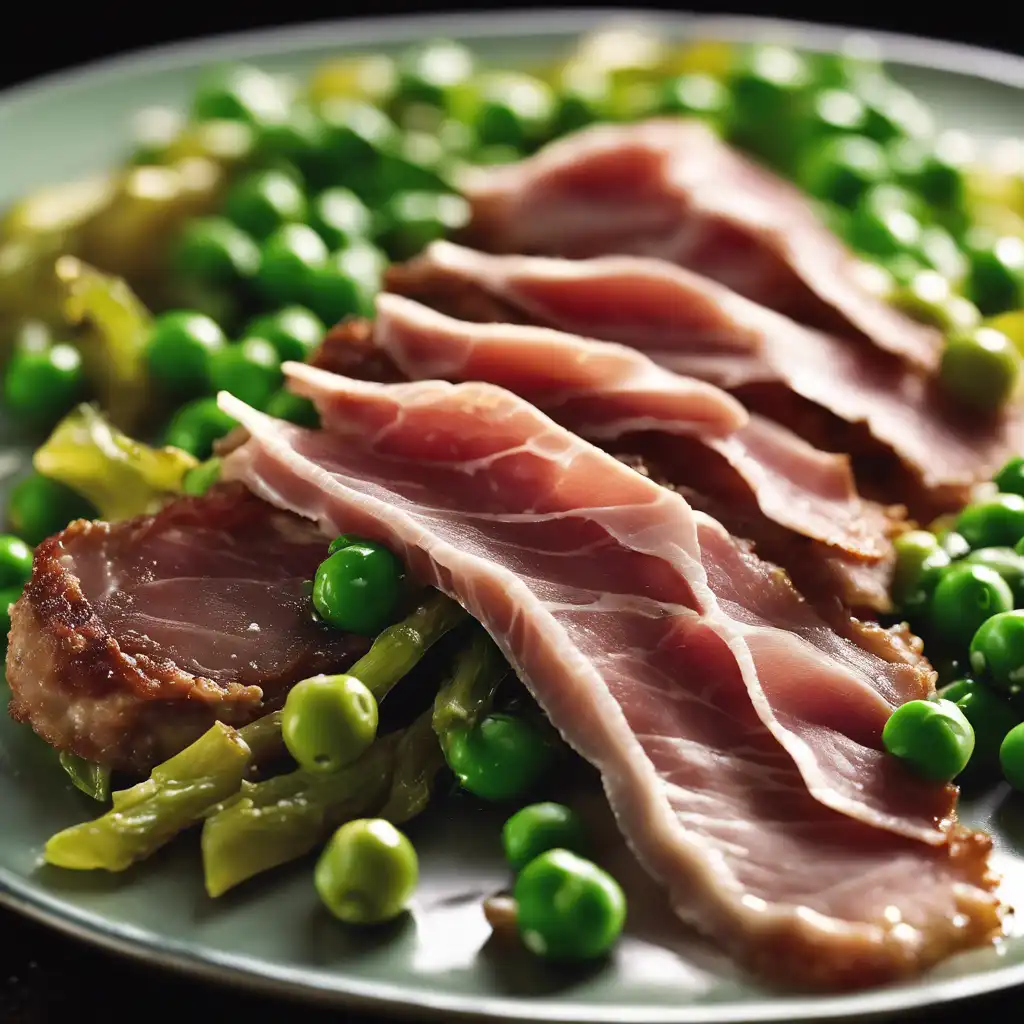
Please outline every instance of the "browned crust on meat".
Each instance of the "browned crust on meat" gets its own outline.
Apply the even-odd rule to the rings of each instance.
[[[958,825],[951,831],[948,844],[934,851],[957,887],[958,915],[930,928],[927,934],[914,928],[909,935],[899,922],[878,921],[876,934],[844,943],[841,957],[835,944],[816,943],[813,932],[802,931],[791,923],[773,928],[755,944],[742,935],[733,950],[738,959],[758,975],[773,979],[777,985],[805,991],[853,991],[896,982],[916,975],[957,952],[992,943],[1002,935],[1004,911],[993,894],[998,882],[988,863],[993,841],[989,836]]]
[[[177,752],[217,720],[239,726],[282,704],[290,680],[264,680],[267,689],[232,681],[224,683],[190,673],[169,660],[158,660],[141,653],[127,655],[83,593],[78,578],[61,563],[68,543],[125,529],[138,536],[172,525],[187,530],[190,525],[207,526],[213,521],[228,531],[240,530],[266,516],[268,506],[237,484],[219,486],[204,497],[179,499],[159,513],[120,524],[79,520],[40,544],[35,553],[31,578],[12,610],[6,673],[12,694],[8,710],[14,719],[27,723],[52,746],[118,769],[143,770]],[[350,645],[353,659],[365,649],[369,641],[354,636]]]

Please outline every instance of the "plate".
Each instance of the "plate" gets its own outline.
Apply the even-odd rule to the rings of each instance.
[[[637,915],[611,962],[583,972],[557,972],[507,946],[494,948],[480,908],[481,898],[508,883],[498,845],[502,814],[457,799],[409,826],[420,853],[423,879],[412,914],[384,932],[354,936],[328,919],[312,890],[310,864],[296,865],[214,903],[204,897],[197,842],[185,839],[124,876],[63,873],[40,866],[41,846],[51,833],[95,813],[95,805],[65,782],[52,754],[32,733],[1,716],[0,732],[0,901],[55,928],[128,956],[210,979],[336,1004],[453,1018],[466,1015],[506,1020],[651,1024],[859,1019],[948,1001],[1024,983],[1024,930],[995,949],[968,953],[907,984],[845,997],[789,997],[755,987],[709,946],[665,918]],[[609,20],[613,12],[529,12],[479,16],[464,15],[352,22],[236,36],[152,51],[52,77],[11,91],[0,100],[0,205],[41,184],[64,181],[109,166],[123,152],[128,116],[141,105],[186,103],[204,65],[227,59],[249,59],[273,71],[300,71],[343,49],[395,50],[416,39],[442,34],[466,39],[487,59],[508,64],[556,55],[573,35]],[[1024,135],[1020,115],[1024,60],[958,46],[880,35],[878,41],[896,76],[935,107],[944,123],[986,136]],[[674,38],[776,39],[815,49],[835,48],[845,31],[759,20],[650,15],[646,19]],[[964,801],[963,819],[994,832],[1009,903],[1024,886],[1024,804],[1000,789]],[[0,426],[0,492],[24,469],[29,455],[9,426]]]

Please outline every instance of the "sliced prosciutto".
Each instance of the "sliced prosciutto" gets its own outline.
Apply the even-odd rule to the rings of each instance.
[[[369,639],[317,626],[310,617],[307,586],[327,549],[327,540],[311,522],[266,504],[238,485],[216,488],[203,497],[178,499],[157,514],[117,523],[77,521],[36,548],[31,579],[12,611],[6,669],[11,691],[10,714],[27,723],[52,746],[115,768],[143,772],[181,750],[217,720],[238,726],[282,705],[289,687],[308,675],[345,669],[369,647]]]
[[[526,321],[623,344],[643,352],[661,366],[714,384],[735,394],[747,407],[783,423],[823,449],[851,452],[865,489],[886,501],[903,501],[923,516],[963,506],[976,482],[987,479],[1024,440],[1018,413],[995,419],[965,414],[947,403],[934,384],[895,359],[840,337],[808,329],[706,278],[663,261],[633,257],[603,257],[579,260],[490,255],[447,243],[436,243],[413,262],[392,272],[389,287],[469,319]]]
[[[837,988],[865,986],[909,974],[955,950],[989,940],[1000,925],[987,867],[988,840],[954,824],[952,789],[915,782],[877,750],[880,728],[893,705],[927,691],[926,678],[890,646],[886,657],[835,633],[817,618],[772,569],[742,551],[716,522],[690,509],[686,502],[568,432],[510,393],[484,384],[369,384],[306,369],[303,390],[313,395],[331,429],[312,431],[274,420],[222,393],[220,403],[248,429],[251,438],[224,461],[224,471],[273,503],[316,521],[327,531],[354,531],[392,546],[417,579],[450,594],[484,625],[567,741],[598,768],[618,823],[641,862],[667,887],[675,910],[775,981]]]
[[[573,134],[520,163],[468,171],[461,185],[474,210],[468,235],[479,248],[500,252],[543,254],[576,258],[615,253],[658,257],[716,279],[741,294],[810,325],[856,337],[928,371],[936,367],[942,341],[938,332],[908,319],[861,286],[854,258],[820,221],[806,198],[790,185],[740,156],[700,122],[667,119],[627,125],[601,125]]]
[[[671,480],[706,489],[748,509],[753,502],[768,519],[804,536],[861,559],[878,561],[889,552],[885,517],[877,507],[858,498],[846,458],[817,451],[786,430],[760,417],[748,417],[738,405],[739,415],[728,421],[723,408],[715,423],[730,427],[727,435],[717,436],[706,426],[708,401],[734,401],[718,389],[695,393],[696,381],[662,369],[638,351],[547,329],[510,324],[478,324],[455,320],[397,295],[379,297],[373,339],[408,379],[482,380],[502,386],[529,400],[569,429],[604,446],[655,457]]]

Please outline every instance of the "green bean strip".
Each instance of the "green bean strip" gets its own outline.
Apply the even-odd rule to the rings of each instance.
[[[241,792],[221,805],[205,822],[202,834],[202,852],[206,890],[214,898],[250,878],[311,851],[339,825],[374,809],[386,796],[390,785],[395,749],[401,734],[393,734],[378,741],[353,764],[330,774],[309,773],[301,770],[254,784],[243,783]]]
[[[489,638],[479,628],[457,657],[451,676],[442,686],[434,705],[407,728],[378,740],[359,760],[335,773],[325,774],[300,770],[255,784],[243,783],[241,792],[213,810],[203,828],[202,846],[207,893],[216,897],[254,876],[310,852],[346,820],[374,812],[398,825],[420,813],[428,805],[435,776],[446,765],[433,720],[439,716],[444,729],[471,724],[487,707],[507,667]],[[431,629],[408,628],[398,633],[401,652],[414,634],[431,639],[445,621],[451,625],[460,620],[434,598],[430,599],[431,616],[418,616]],[[376,678],[363,677],[372,690],[388,677],[383,667]],[[412,647],[423,651],[423,639],[417,639]]]
[[[497,648],[482,628],[476,627],[468,645],[459,651],[450,677],[441,685],[432,709],[421,716],[408,728],[398,744],[390,795],[379,816],[400,825],[422,812],[428,804],[436,776],[446,765],[443,747],[450,730],[470,727],[490,708],[497,685],[509,668]]]
[[[238,790],[252,761],[252,751],[238,731],[221,723],[217,723],[186,749],[153,770],[150,778],[125,791],[114,794],[112,809],[97,819],[74,826],[54,835],[45,845],[44,856],[48,863],[67,869],[121,871],[149,856],[181,831],[199,820],[208,808]]]
[[[415,667],[430,647],[456,626],[468,619],[467,613],[456,603],[439,592],[432,592],[407,618],[385,629],[380,633],[367,653],[347,672],[364,682],[379,703],[396,683]]]

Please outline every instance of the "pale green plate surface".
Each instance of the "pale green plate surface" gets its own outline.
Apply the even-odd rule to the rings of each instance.
[[[121,879],[63,874],[38,868],[39,851],[49,833],[88,816],[96,807],[65,783],[53,756],[33,735],[1,716],[0,724],[0,901],[83,938],[169,967],[333,1002],[437,1013],[444,1018],[467,1014],[526,1020],[644,1022],[802,1020],[888,1013],[1024,983],[1024,938],[944,964],[941,970],[908,985],[846,998],[784,998],[743,982],[713,950],[664,921],[637,922],[609,965],[579,974],[556,973],[512,950],[485,946],[488,930],[480,910],[480,899],[508,881],[497,848],[501,815],[458,801],[409,828],[421,854],[424,877],[412,918],[381,935],[353,937],[325,918],[312,891],[308,863],[215,904],[203,896],[195,836]],[[250,59],[275,70],[300,70],[345,47],[393,48],[413,39],[438,34],[471,38],[486,57],[507,63],[555,52],[568,37],[606,16],[533,12],[496,18],[467,16],[327,26],[230,38],[132,57],[22,88],[0,99],[0,206],[30,188],[101,169],[118,158],[125,141],[126,118],[141,104],[186,102],[201,67],[218,59]],[[911,40],[879,37],[899,77],[935,106],[945,123],[988,135],[1024,135],[1021,110],[1024,62],[1004,56]],[[1000,790],[966,803],[964,817],[995,832],[1010,901],[1024,874],[1024,801],[1012,801]],[[666,32],[681,37],[779,38],[824,49],[835,45],[840,33],[764,21],[665,19]],[[6,430],[7,455],[0,455],[0,479],[17,466],[15,437]]]

